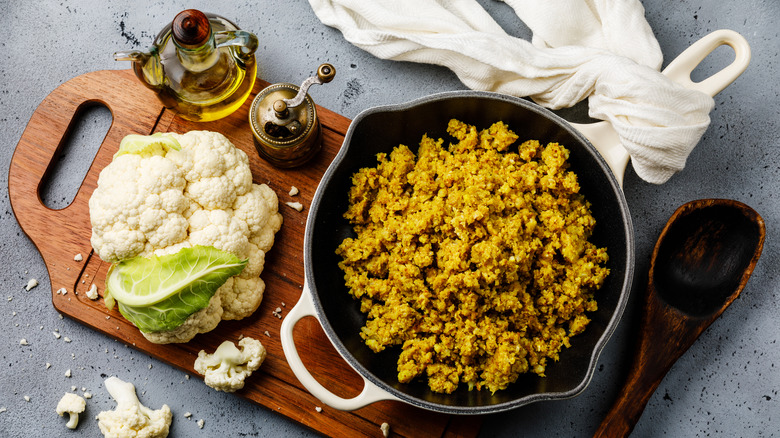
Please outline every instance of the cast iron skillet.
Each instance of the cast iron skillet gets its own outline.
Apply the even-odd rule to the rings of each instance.
[[[620,320],[629,294],[634,268],[634,243],[632,222],[620,182],[627,157],[623,161],[618,178],[593,145],[573,126],[551,112],[526,100],[494,93],[474,91],[455,91],[428,96],[410,103],[372,108],[358,115],[349,127],[342,147],[323,177],[310,206],[304,240],[305,284],[301,299],[283,321],[281,337],[286,357],[295,374],[307,389],[324,403],[337,409],[352,410],[380,400],[399,400],[422,408],[440,412],[462,414],[481,414],[503,411],[537,401],[570,398],[582,392],[592,378],[599,355]],[[491,395],[489,391],[470,391],[462,384],[453,394],[440,394],[430,391],[425,380],[402,384],[398,382],[396,365],[400,349],[390,349],[378,354],[367,348],[359,335],[366,318],[348,292],[335,250],[345,237],[352,236],[351,226],[342,216],[348,205],[347,194],[351,186],[351,177],[359,168],[376,165],[376,153],[390,151],[401,143],[416,151],[422,135],[453,141],[446,132],[447,123],[452,117],[482,129],[501,119],[521,137],[518,141],[536,139],[543,143],[558,142],[569,149],[571,169],[577,174],[582,193],[591,204],[591,211],[597,222],[591,242],[608,250],[610,275],[596,295],[598,311],[588,314],[592,321],[583,333],[571,339],[572,347],[561,350],[559,362],[548,363],[545,378],[530,374],[523,375],[506,389]],[[292,339],[292,329],[298,320],[309,315],[316,316],[336,350],[364,379],[364,389],[356,398],[346,399],[336,396],[319,384],[303,366]],[[710,47],[709,51],[722,44],[734,45],[727,41]],[[688,71],[701,61],[702,55]]]

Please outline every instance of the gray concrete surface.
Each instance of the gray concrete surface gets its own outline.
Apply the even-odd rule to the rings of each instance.
[[[350,117],[371,106],[406,101],[434,92],[464,88],[449,71],[436,67],[377,60],[344,41],[339,32],[321,25],[305,1],[115,1],[109,2],[0,0],[0,163],[3,192],[0,201],[0,247],[2,251],[0,325],[0,437],[99,436],[95,414],[115,406],[101,383],[111,374],[136,383],[142,401],[153,408],[166,403],[175,411],[171,436],[309,436],[317,433],[231,394],[218,393],[177,370],[57,314],[51,305],[49,277],[38,252],[20,229],[10,208],[7,191],[7,170],[14,149],[29,118],[42,99],[58,85],[78,75],[95,70],[129,68],[127,63],[114,63],[110,54],[119,49],[146,48],[157,31],[180,10],[193,7],[225,15],[260,37],[259,76],[271,82],[299,82],[323,62],[331,62],[340,70],[333,84],[311,91],[317,103]],[[744,293],[670,371],[650,401],[632,436],[776,436],[780,431],[780,334],[777,272],[780,201],[780,77],[778,67],[780,3],[773,0],[719,1],[715,0],[644,1],[648,18],[668,61],[699,38],[716,29],[727,28],[741,32],[752,45],[753,61],[742,77],[716,97],[711,126],[691,156],[686,169],[662,186],[647,185],[629,169],[624,187],[635,224],[638,278],[623,320],[603,354],[592,382],[585,392],[572,400],[539,403],[487,418],[482,436],[512,437],[516,436],[577,437],[591,435],[610,405],[627,372],[642,283],[656,236],[672,212],[681,204],[697,198],[728,198],[746,202],[766,219],[768,233],[763,255]],[[52,180],[45,185],[42,197],[52,209],[67,206],[111,120],[107,110],[92,110],[71,139]],[[69,432],[54,411],[58,399],[73,386],[94,393],[78,431]],[[527,31],[504,3],[480,0],[509,32],[528,39]],[[709,58],[695,74],[700,78],[731,61],[725,48]],[[583,107],[559,112],[572,120],[583,119]],[[29,278],[37,278],[41,285],[28,292],[24,288]],[[202,430],[195,422],[205,419]]]

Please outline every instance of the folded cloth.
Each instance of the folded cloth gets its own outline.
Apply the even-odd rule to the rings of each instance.
[[[639,0],[504,0],[533,32],[532,42],[508,35],[475,0],[309,0],[316,15],[324,24],[339,29],[347,41],[382,59],[427,63],[448,67],[469,88],[531,98],[540,105],[553,109],[568,107],[588,98],[590,117],[609,121],[617,132],[638,176],[648,182],[660,184],[685,167],[686,159],[710,124],[709,113],[714,105],[713,98],[701,92],[687,89],[671,81],[658,71],[662,63],[660,48],[644,15],[644,9]]]

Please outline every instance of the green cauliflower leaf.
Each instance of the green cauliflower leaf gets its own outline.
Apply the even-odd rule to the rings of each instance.
[[[219,250],[211,246],[195,246],[191,248],[184,248],[174,254],[161,256],[137,257],[121,261],[111,267],[106,279],[106,306],[112,308],[115,300],[118,304],[120,313],[144,332],[153,332],[171,330],[179,326],[192,314],[206,307],[214,293],[231,277],[240,273],[247,264],[247,260],[241,260],[232,253]]]

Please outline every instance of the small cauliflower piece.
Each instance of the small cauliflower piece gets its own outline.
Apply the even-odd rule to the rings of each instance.
[[[93,283],[89,289],[86,293],[86,296],[91,300],[97,300],[99,297],[96,284]]]
[[[109,377],[105,382],[105,387],[118,404],[114,411],[103,411],[98,414],[98,425],[105,438],[162,438],[167,437],[172,419],[172,414],[168,406],[164,405],[158,410],[153,410],[141,404],[137,396],[135,387],[132,383],[123,381],[116,377]]]
[[[66,425],[70,429],[74,429],[77,427],[79,420],[79,414],[85,411],[86,405],[85,399],[76,394],[70,393],[66,393],[57,404],[56,409],[57,414],[62,417],[67,413],[69,414],[69,420]]]
[[[300,212],[301,211],[303,210],[303,205],[299,202],[292,202],[288,201],[287,203],[286,201],[286,205]]]
[[[207,385],[219,391],[234,392],[244,387],[245,380],[251,373],[259,368],[266,356],[266,351],[263,345],[256,339],[245,337],[239,341],[240,350],[230,341],[224,341],[213,354],[208,354],[204,350],[200,351],[194,365],[196,371],[205,376],[204,380]]]
[[[31,278],[25,287],[26,291],[29,291],[39,285],[39,283],[35,278]]]

